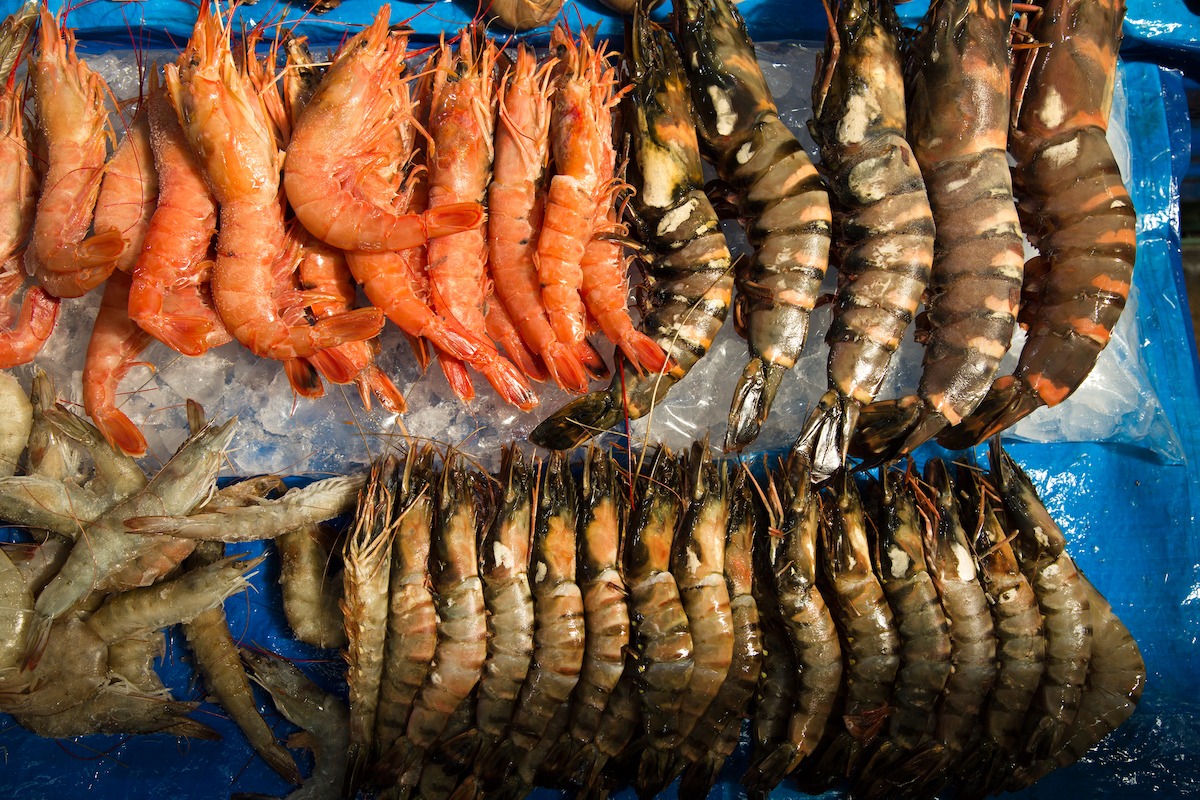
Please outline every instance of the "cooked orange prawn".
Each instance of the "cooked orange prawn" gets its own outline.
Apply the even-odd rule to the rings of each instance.
[[[347,42],[340,50],[332,66],[294,128],[288,150],[284,183],[289,203],[304,226],[317,237],[340,249],[359,251],[396,251],[422,244],[428,239],[478,227],[483,215],[477,203],[451,204],[423,214],[408,214],[399,203],[399,170],[404,158],[397,146],[397,123],[412,112],[393,79],[399,76],[406,52],[406,40],[388,32],[389,6],[382,6],[371,25]]]
[[[158,179],[154,166],[150,136],[150,128],[146,104],[143,100],[126,130],[125,136],[106,165],[95,208],[93,225],[96,231],[114,229],[121,233],[124,241],[123,249],[112,259],[115,269],[130,273],[140,254],[147,231],[157,203]],[[157,88],[156,73],[151,73],[151,91]]]
[[[375,308],[360,309],[309,323],[296,320],[291,325],[281,312],[275,292],[278,282],[275,265],[288,246],[279,194],[281,156],[261,102],[235,65],[227,31],[218,13],[205,5],[201,10],[190,41],[177,64],[166,66],[167,85],[188,140],[201,160],[209,187],[221,207],[218,255],[212,276],[212,290],[218,313],[232,335],[258,355],[292,363],[328,346],[375,337],[383,325],[382,314]]]
[[[119,229],[105,228],[88,237],[103,174],[108,141],[112,135],[105,108],[106,82],[76,57],[74,32],[60,28],[59,22],[45,6],[41,7],[37,54],[32,67],[38,123],[46,144],[48,163],[33,225],[31,245],[25,255],[26,267],[48,293],[60,297],[80,297],[107,279],[126,241]]]
[[[484,202],[491,177],[495,107],[494,70],[497,52],[489,42],[474,43],[472,30],[463,31],[455,54],[444,41],[441,45],[434,74],[430,114],[429,207],[435,209],[464,202]],[[505,400],[527,411],[537,404],[537,399],[521,372],[497,353],[489,341],[485,318],[488,289],[486,271],[487,235],[484,229],[474,229],[429,241],[427,266],[432,307],[444,317],[455,320],[480,341],[479,348],[489,357],[472,363]],[[471,393],[469,379],[460,362],[439,353],[439,361],[452,387],[461,396]]]
[[[216,230],[217,208],[166,91],[152,86],[146,101],[154,164],[159,186],[158,203],[151,218],[140,255],[134,266],[129,299],[129,317],[155,338],[184,355],[197,356],[232,339],[216,311],[208,284],[213,263],[209,253]]]
[[[135,360],[151,341],[150,335],[130,320],[128,312],[131,278],[128,274],[117,270],[108,278],[98,314],[94,324],[83,369],[84,408],[109,443],[130,455],[145,455],[147,444],[142,432],[117,406],[117,388],[121,379],[134,367],[146,365]]]

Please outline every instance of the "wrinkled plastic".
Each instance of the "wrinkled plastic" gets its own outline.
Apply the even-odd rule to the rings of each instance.
[[[1179,77],[1147,64],[1126,64],[1121,73],[1127,98],[1125,124],[1135,147],[1127,173],[1139,217],[1136,315],[1130,308],[1141,367],[1186,456],[1185,463],[1165,463],[1144,446],[1125,443],[1012,444],[1010,451],[1026,468],[1069,537],[1072,554],[1139,641],[1148,667],[1147,689],[1136,714],[1081,763],[1053,774],[1020,796],[1025,798],[1185,796],[1200,791],[1200,751],[1194,731],[1200,728],[1200,706],[1194,690],[1200,683],[1200,661],[1194,657],[1196,631],[1200,631],[1200,543],[1195,521],[1200,510],[1200,403],[1195,354],[1179,263],[1178,182],[1188,162],[1188,120]],[[222,733],[222,742],[179,742],[167,736],[118,737],[98,736],[62,742],[33,737],[0,714],[0,796],[28,798],[90,796],[105,798],[219,798],[235,792],[287,793],[287,786],[253,755],[236,729],[215,706],[205,705],[196,716]],[[293,642],[281,617],[277,561],[268,558],[255,582],[256,590],[226,603],[233,634],[245,644],[272,650],[297,660],[326,686],[338,687],[345,666],[338,655]],[[261,400],[269,392],[291,397],[272,363],[261,362],[257,371],[234,384],[231,366],[212,366],[211,375],[221,383],[211,415],[221,417],[220,397],[248,391]],[[365,416],[352,396],[323,418],[311,419],[303,401],[293,419],[276,411],[281,439],[315,429],[318,435]],[[180,699],[202,700],[204,691],[193,678],[182,640],[174,634],[159,670]],[[399,427],[367,426],[344,460],[327,462],[332,470],[381,450]],[[162,459],[184,426],[162,402],[148,427],[164,436],[152,449]],[[401,369],[397,384],[404,386],[403,364],[412,362],[402,341],[385,339],[385,366]],[[205,361],[178,358],[175,365],[159,350],[159,374],[200,370]],[[739,797],[736,777],[745,760],[734,760],[714,796]],[[431,374],[407,391],[411,403],[439,396]],[[292,730],[262,697],[262,706],[281,739]],[[236,464],[267,456],[247,454],[239,434],[232,456]],[[358,20],[375,7],[351,0],[342,6]],[[314,470],[312,458],[278,466],[291,471]],[[246,544],[230,551],[257,553],[270,546]],[[770,7],[772,2],[747,0],[742,9]],[[54,357],[79,361],[83,354],[62,351]],[[475,414],[480,420],[497,410],[482,405]],[[784,786],[773,797],[802,797]],[[821,358],[813,380],[825,380]],[[785,35],[768,31],[755,33],[762,39]],[[469,420],[452,435],[467,436]],[[305,772],[312,761],[298,751]],[[808,90],[799,80],[797,97]],[[785,11],[778,18],[803,16]],[[712,402],[726,408],[727,397]],[[818,6],[809,17],[820,21]]]

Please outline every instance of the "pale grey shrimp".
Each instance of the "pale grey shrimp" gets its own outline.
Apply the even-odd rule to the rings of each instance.
[[[19,459],[28,442],[33,423],[33,407],[16,378],[7,372],[0,372],[0,478],[12,476],[16,471]]]
[[[750,787],[768,792],[816,749],[825,733],[843,675],[842,652],[830,607],[818,586],[818,537],[823,506],[810,483],[807,462],[795,456],[784,470],[772,477],[769,513],[781,539],[770,565],[781,618],[797,671],[794,701],[785,738],[751,767],[745,779]],[[844,520],[846,543],[838,547],[853,548],[849,566],[839,566],[833,587],[843,605],[843,621],[863,614],[862,626],[848,631],[850,668],[847,676],[852,689],[845,712],[847,723],[862,724],[858,719],[875,713],[874,697],[880,691],[890,691],[888,656],[894,649],[885,634],[895,635],[883,600],[862,573],[870,567],[853,561],[860,553],[857,537],[865,536],[860,509],[856,517]],[[865,537],[861,543],[861,555],[866,555]],[[887,682],[877,689],[871,681]]]
[[[47,634],[43,658],[30,668],[0,673],[0,710],[20,718],[26,715],[37,717],[55,714],[79,706],[95,693],[109,679],[107,670],[108,648],[79,614],[71,614],[51,624]]]
[[[864,750],[884,728],[892,711],[890,701],[899,663],[900,643],[891,609],[872,567],[861,500],[852,477],[844,470],[834,481],[834,503],[826,508],[827,525],[824,546],[825,577],[831,590],[829,603],[845,642],[845,702],[842,721],[822,761],[823,770],[842,776],[852,775]]]
[[[108,672],[112,678],[123,681],[145,694],[160,694],[165,696],[169,693],[154,667],[154,661],[165,654],[166,639],[163,631],[148,631],[108,644]]]
[[[334,800],[341,798],[347,764],[346,755],[349,745],[349,715],[345,705],[338,697],[321,689],[291,663],[280,658],[242,649],[241,656],[249,669],[251,678],[270,694],[276,707],[289,721],[303,729],[303,743],[314,751],[314,770],[301,788],[289,795],[289,800]]]
[[[223,607],[219,604],[193,617],[183,625],[183,632],[194,657],[196,666],[209,692],[241,730],[250,744],[269,766],[290,783],[301,784],[301,776],[293,758],[277,741],[273,732],[259,712],[236,644],[231,634]],[[224,546],[218,543],[204,543],[185,561],[185,566],[194,572],[221,562],[224,555]],[[110,665],[114,646],[110,644]]]
[[[33,408],[33,418],[26,454],[26,473],[60,481],[75,480],[80,476],[80,454],[45,417],[46,412],[56,407],[57,399],[53,380],[39,367],[32,378],[30,397]]]
[[[384,665],[375,730],[375,753],[385,755],[404,733],[413,703],[431,667],[437,643],[437,612],[429,581],[429,563],[436,502],[433,493],[433,450],[426,449],[408,452],[395,501],[398,517],[392,542],[391,571],[388,589],[387,635],[385,640]]]
[[[1090,603],[1075,565],[1065,551],[1065,537],[1042,503],[1031,481],[1001,447],[998,439],[993,439],[990,448],[992,479],[1004,501],[1007,523],[1018,533],[1014,548],[1025,577],[1030,581],[1043,616],[1046,641],[1045,670],[1024,728],[1025,754],[1030,760],[1039,761],[1054,756],[1063,746],[1079,709],[1091,657],[1092,637]]]
[[[348,644],[345,653],[350,721],[350,748],[347,755],[350,787],[355,786],[375,749],[375,729],[385,662],[385,646],[389,617],[389,588],[393,542],[398,530],[395,501],[400,479],[398,460],[389,454],[374,463],[358,504],[353,526],[344,545],[343,597],[341,602]]]
[[[85,526],[94,522],[114,505],[114,501],[72,483],[49,477],[31,474],[0,477],[0,518],[9,523],[52,532],[73,541],[77,539]]]
[[[535,618],[533,663],[527,676],[508,733],[508,747],[499,752],[508,752],[519,765],[515,779],[524,787],[532,787],[540,760],[525,757],[536,750],[542,759],[548,754],[539,744],[555,741],[569,721],[568,717],[559,718],[559,711],[567,712],[567,702],[580,678],[584,655],[584,611],[582,594],[576,580],[577,506],[575,483],[564,455],[556,454],[546,464],[539,494],[533,548],[533,593]]]
[[[188,739],[219,740],[221,735],[207,726],[185,716],[198,707],[200,703],[175,701],[154,695],[147,695],[124,681],[116,680],[104,685],[80,704],[50,715],[14,715],[23,726],[42,737],[69,738],[92,734],[147,734],[161,732]]]
[[[4,550],[0,550],[0,684],[2,684],[8,672],[17,670],[23,653],[23,647],[28,627],[33,617],[33,595],[22,573]]]
[[[725,579],[729,591],[734,641],[733,654],[727,677],[709,707],[680,748],[683,758],[690,762],[683,772],[679,791],[684,797],[707,797],[716,781],[719,772],[739,741],[743,721],[758,684],[763,653],[760,633],[758,604],[754,595],[753,542],[757,524],[748,474],[745,470],[739,470],[733,480],[729,494],[729,520],[726,532],[724,560]]]
[[[248,505],[206,510],[186,516],[138,516],[125,521],[128,531],[141,534],[164,534],[180,538],[234,542],[256,541],[273,538],[301,527],[325,521],[351,511],[367,479],[365,472],[315,481],[303,487],[291,489],[278,499],[264,500]]]
[[[111,497],[115,501],[122,500],[145,488],[147,478],[135,460],[110,444],[99,429],[83,418],[75,414],[60,403],[52,409],[46,409],[43,413],[44,419],[61,434],[86,450],[92,459],[95,476],[84,485],[98,495]]]
[[[693,672],[683,696],[678,733],[680,737],[686,737],[709,706],[727,677],[733,654],[734,638],[729,592],[724,575],[724,553],[729,514],[728,474],[725,467],[714,464],[706,442],[696,442],[687,457],[681,460],[681,469],[685,474],[689,503],[685,516],[677,533],[672,556],[671,571],[675,575],[693,643]]]
[[[682,510],[680,497],[676,489],[680,478],[675,461],[664,448],[657,451],[649,475],[638,478],[635,505],[631,513],[626,551],[626,577],[631,593],[630,600],[635,632],[633,643],[638,659],[638,671],[646,745],[638,767],[637,786],[642,794],[651,794],[661,790],[680,741],[679,718],[684,692],[689,684],[694,667],[692,638],[675,577],[669,570],[673,541]]]
[[[901,648],[901,661],[892,702],[894,709],[885,739],[864,767],[857,781],[859,790],[866,796],[889,796],[915,781],[925,782],[944,766],[944,748],[933,739],[938,706],[953,668],[950,626],[924,553],[924,529],[911,487],[904,473],[890,471],[883,475],[879,493],[877,546],[874,551],[875,568],[896,620]]]
[[[280,535],[275,541],[280,560],[280,585],[284,615],[293,634],[298,640],[324,648],[341,648],[347,644],[340,601],[343,595],[343,580],[340,573],[331,575],[329,570],[330,548],[322,543],[325,537],[321,525],[314,524]]]
[[[944,461],[935,458],[926,464],[925,477],[934,516],[926,530],[926,552],[931,574],[938,589],[949,625],[952,669],[941,700],[935,735],[947,750],[947,757],[959,757],[973,739],[986,702],[996,678],[996,641],[992,617],[984,591],[978,579],[975,561],[962,523],[953,485]]]

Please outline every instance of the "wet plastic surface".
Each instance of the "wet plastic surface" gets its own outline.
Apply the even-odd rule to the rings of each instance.
[[[1200,390],[1179,260],[1177,185],[1188,164],[1189,125],[1179,76],[1146,64],[1130,64],[1122,71],[1128,102],[1126,125],[1135,147],[1130,184],[1139,213],[1138,334],[1145,371],[1179,440],[1185,461],[1169,465],[1137,444],[1013,444],[1010,451],[1027,469],[1069,537],[1071,552],[1095,585],[1108,597],[1143,649],[1148,671],[1147,689],[1135,716],[1082,762],[1054,774],[1020,796],[1029,798],[1183,796],[1200,791],[1200,705],[1194,688],[1200,684],[1200,660],[1194,655],[1200,630],[1200,541],[1196,522],[1200,504]],[[149,797],[218,798],[237,792],[286,793],[287,787],[248,749],[237,729],[208,704],[196,716],[222,733],[223,742],[181,742],[162,736],[128,738],[100,736],[60,742],[33,737],[0,714],[0,797],[71,797],[83,793],[112,800]],[[254,593],[236,597],[225,604],[233,632],[245,643],[305,661],[310,673],[331,687],[339,684],[343,665],[338,655],[292,642],[280,613],[276,562],[271,558],[260,568]],[[180,638],[173,636],[160,671],[180,699],[201,699]],[[739,762],[733,762],[715,796],[736,797]],[[339,12],[360,19],[375,6],[351,0]],[[748,0],[743,6],[755,26],[754,10],[788,3]],[[281,737],[292,729],[264,704]],[[751,31],[762,40],[782,35],[769,27]],[[783,786],[773,797],[799,797]],[[258,545],[233,549],[260,553]]]

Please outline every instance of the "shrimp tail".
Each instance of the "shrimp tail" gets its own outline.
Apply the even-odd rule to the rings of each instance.
[[[817,408],[806,423],[793,448],[793,454],[805,458],[810,467],[810,477],[813,483],[822,483],[838,471],[844,464],[850,439],[856,425],[860,407],[857,402],[835,390],[829,390],[820,398]]]
[[[423,337],[405,333],[404,335],[407,340],[420,369],[423,375],[426,372],[431,360],[430,352]]]
[[[602,379],[610,376],[610,370],[602,357],[586,339],[579,343],[576,349],[576,355],[593,378]]]
[[[862,469],[869,468],[893,461],[909,453],[944,430],[949,423],[945,416],[933,410],[917,396],[908,396],[898,399],[872,403],[861,410],[858,423],[850,447],[850,454],[863,460]]]
[[[616,394],[609,390],[590,393],[569,403],[541,422],[530,434],[530,440],[540,446],[554,450],[569,450],[582,444],[595,435],[607,430],[620,422],[623,416],[623,411]]]
[[[728,419],[727,433],[724,447],[727,452],[736,452],[756,440],[767,417],[782,379],[787,370],[780,366],[756,357],[748,362],[736,387]]]
[[[93,422],[108,442],[130,456],[139,457],[145,455],[147,448],[146,439],[140,430],[125,413],[116,408],[95,409],[92,413]]]
[[[152,322],[145,320],[136,320],[141,327],[157,339],[171,348],[184,355],[193,356],[203,355],[209,347],[207,341],[214,328],[211,320],[198,315],[180,315],[157,319]]]
[[[726,760],[723,756],[712,755],[706,755],[700,759],[689,764],[683,772],[679,787],[679,797],[707,797],[715,785],[720,771]]]
[[[497,358],[479,366],[480,371],[502,399],[524,411],[529,411],[538,404],[538,398],[518,369],[504,359]]]
[[[324,396],[324,389],[319,375],[316,370],[305,358],[295,358],[283,362],[285,373],[293,390],[297,395],[308,398],[318,398]]]
[[[448,764],[461,768],[469,767],[474,761],[480,750],[482,739],[479,729],[472,728],[450,738],[440,744],[440,756],[445,759]]]
[[[22,667],[24,671],[31,671],[36,668],[46,648],[54,618],[35,612],[27,632],[25,654]]]
[[[449,796],[448,800],[474,800],[482,796],[482,790],[475,775],[467,775]]]
[[[221,734],[212,728],[195,720],[183,718],[161,730],[174,736],[189,739],[211,741],[220,741],[222,738]]]
[[[482,224],[484,217],[483,208],[476,202],[462,202],[449,204],[426,211],[423,216],[427,238],[432,239],[476,229]]]
[[[88,238],[77,247],[74,263],[78,268],[84,285],[91,284],[97,277],[104,275],[93,285],[99,285],[115,268],[115,260],[125,251],[126,239],[118,228],[108,228]]]
[[[1030,390],[1025,383],[1011,376],[1005,376],[995,381],[984,399],[975,410],[958,425],[946,431],[938,437],[938,443],[949,449],[965,449],[977,445],[1014,424],[1045,404],[1038,394]]]
[[[541,354],[542,358],[551,377],[557,385],[569,391],[585,392],[589,381],[589,372],[578,349],[573,349],[557,341],[550,344]]]
[[[635,785],[639,798],[645,799],[655,797],[664,791],[674,777],[674,751],[651,748],[644,751],[638,765]]]
[[[18,320],[12,329],[6,331],[0,330],[0,369],[8,369],[31,361],[45,344],[52,334],[58,318],[59,299],[47,293],[40,287],[32,287],[26,293],[22,303]]]
[[[364,307],[319,320],[312,326],[316,346],[321,349],[348,342],[373,339],[381,331],[384,323],[383,313],[376,307]]]
[[[475,398],[475,392],[472,382],[462,361],[444,352],[438,352],[437,356],[438,362],[452,390],[459,399],[467,404]]]
[[[485,319],[488,335],[504,349],[510,359],[520,371],[533,380],[541,382],[547,378],[545,369],[538,362],[536,357],[525,344],[513,323],[500,303],[493,299],[489,306]]]
[[[376,366],[372,366],[358,376],[357,380],[364,405],[369,408],[369,397],[373,393],[387,410],[396,414],[401,414],[407,412],[407,404],[401,391],[383,371]]]
[[[641,370],[652,373],[670,371],[675,366],[662,348],[654,339],[635,329],[630,329],[617,344],[633,365]]]

